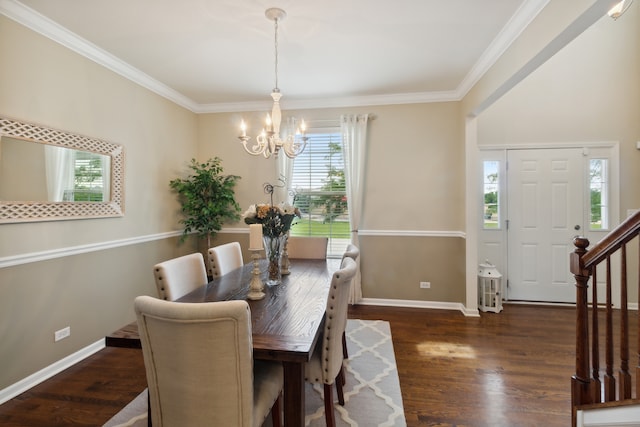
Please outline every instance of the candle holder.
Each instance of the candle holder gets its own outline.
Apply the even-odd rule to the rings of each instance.
[[[246,297],[251,300],[259,300],[265,297],[264,288],[264,284],[261,278],[261,272],[259,267],[260,253],[261,249],[249,249],[251,252],[251,257],[253,261],[253,265],[252,276],[249,288],[249,292]]]
[[[290,274],[290,262],[288,256],[288,245],[289,231],[287,231],[285,239],[282,253],[281,266],[281,273],[282,275],[286,275]]]

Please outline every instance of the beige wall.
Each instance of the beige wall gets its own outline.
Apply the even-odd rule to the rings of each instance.
[[[621,184],[621,212],[625,213],[627,209],[640,208],[640,152],[636,147],[636,142],[640,140],[640,8],[634,5],[617,21],[604,17],[536,71],[479,117],[479,145],[551,144],[566,143],[619,142],[621,163],[619,172]]]
[[[0,224],[0,261],[36,253],[143,237],[178,230],[176,197],[168,191],[168,181],[183,170],[188,160],[196,155],[196,115],[170,102],[0,15],[0,56],[3,62],[0,77],[0,114],[122,144],[125,151],[125,217],[118,218],[13,224]],[[108,333],[133,320],[132,299],[137,294],[155,294],[152,266],[157,262],[191,249],[189,244],[178,246],[175,239],[167,239],[0,268],[0,364],[0,390],[100,339]],[[56,343],[52,338],[55,330],[71,326],[71,337]]]
[[[464,155],[458,123],[459,103],[426,104],[382,106],[361,108],[286,111],[311,123],[320,120],[339,120],[341,114],[369,113],[376,117],[369,123],[363,215],[360,226],[362,261],[363,293],[365,298],[402,299],[463,303],[465,295],[464,282],[463,197]],[[237,188],[237,198],[243,210],[256,201],[267,201],[262,189],[263,182],[274,182],[275,160],[246,154],[237,139],[241,113],[200,115],[199,119],[200,157],[205,158],[218,155],[222,158],[226,172],[242,176]],[[244,114],[251,128],[257,129],[263,114]],[[430,281],[432,286],[430,290],[419,289],[419,281]],[[246,225],[239,221],[234,227],[246,229]],[[433,237],[439,233],[448,233],[451,237]]]
[[[0,201],[45,201],[49,200],[48,196],[45,165],[45,145],[3,136],[0,141]]]
[[[341,114],[370,113],[374,118],[369,124],[363,217],[360,228],[365,230],[440,231],[461,231],[464,226],[464,213],[461,209],[463,164],[464,154],[459,127],[459,103],[444,103],[378,106],[359,108],[306,110],[286,112],[309,121],[334,119],[338,121]],[[226,172],[242,176],[236,191],[238,200],[244,210],[249,204],[266,199],[261,189],[264,182],[272,181],[275,174],[275,160],[246,154],[237,138],[241,113],[217,113],[199,115],[199,154],[202,159],[220,155]],[[255,119],[254,129],[258,128],[259,114],[245,114],[245,120]]]

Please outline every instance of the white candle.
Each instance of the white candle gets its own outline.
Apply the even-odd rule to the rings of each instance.
[[[262,224],[250,224],[249,229],[250,227],[250,237],[249,250],[263,250],[262,228]]]

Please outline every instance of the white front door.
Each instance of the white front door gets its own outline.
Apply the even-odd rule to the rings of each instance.
[[[582,148],[565,148],[561,149],[535,149],[509,150],[507,155],[508,167],[507,175],[508,187],[508,224],[507,239],[509,283],[508,296],[509,300],[556,302],[575,302],[575,281],[569,270],[569,254],[574,250],[573,237],[584,232],[584,158]]]

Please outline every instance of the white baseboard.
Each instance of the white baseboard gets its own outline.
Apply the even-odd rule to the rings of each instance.
[[[461,303],[430,301],[409,300],[389,299],[363,298],[358,304],[364,305],[385,306],[416,308],[418,308],[452,310],[457,310],[462,312],[465,316],[472,317],[479,317],[480,315],[478,310],[469,310]]]
[[[11,399],[59,373],[64,370],[97,352],[105,348],[105,340],[102,339],[50,365],[14,384],[4,389],[0,390],[0,405]]]

